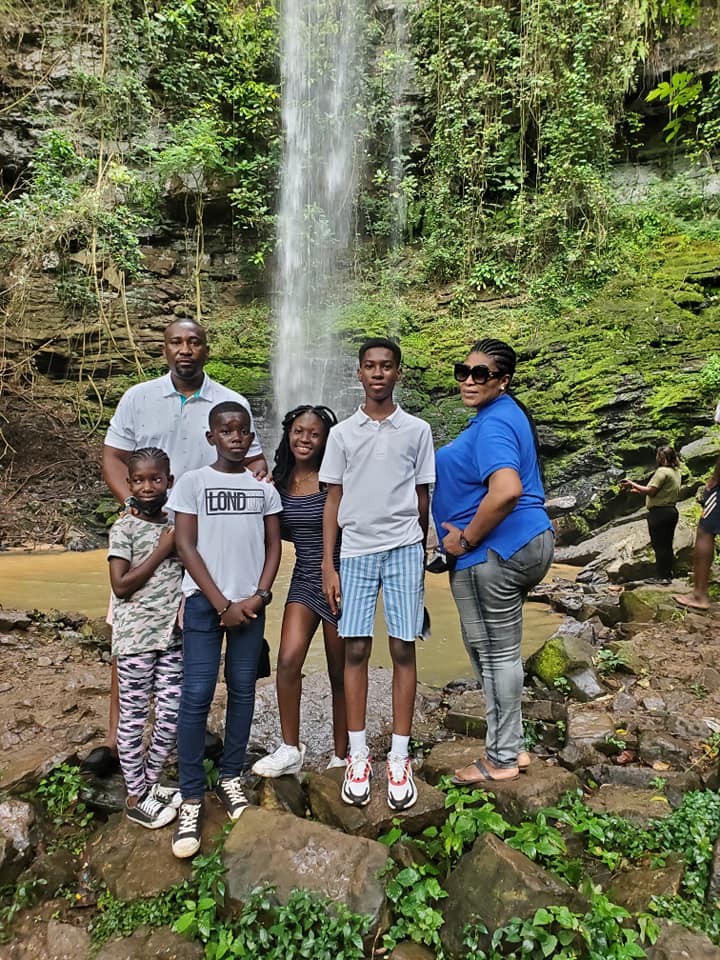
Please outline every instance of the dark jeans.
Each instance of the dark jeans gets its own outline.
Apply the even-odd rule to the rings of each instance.
[[[661,579],[672,579],[673,551],[673,541],[675,529],[678,521],[678,511],[674,505],[650,508],[647,519],[651,544],[655,554],[657,577]]]
[[[256,675],[263,637],[265,616],[263,611],[249,624],[231,628],[222,627],[218,613],[202,593],[187,598],[184,611],[183,634],[184,672],[177,730],[177,745],[180,787],[183,799],[203,799],[206,785],[203,763],[206,723],[216,686],[221,656],[223,636],[226,635],[225,676],[227,688],[227,704],[223,755],[219,774],[223,778],[235,777],[242,772],[254,709]]]

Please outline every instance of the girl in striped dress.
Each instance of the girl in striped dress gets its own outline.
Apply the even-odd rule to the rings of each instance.
[[[319,483],[318,472],[325,450],[328,433],[338,420],[328,407],[302,405],[290,411],[283,420],[281,441],[276,452],[273,480],[281,496],[283,511],[281,516],[283,537],[294,544],[296,559],[284,611],[276,675],[277,693],[283,741],[275,751],[254,764],[253,772],[265,778],[300,772],[306,747],[299,740],[302,670],[312,638],[321,622],[322,626],[332,697],[334,752],[328,766],[344,766],[347,749],[347,737],[343,678],[344,670],[345,646],[337,631],[337,618],[331,611],[322,593],[321,561],[322,557],[322,522],[326,493]],[[339,542],[336,549],[335,564],[339,567]]]

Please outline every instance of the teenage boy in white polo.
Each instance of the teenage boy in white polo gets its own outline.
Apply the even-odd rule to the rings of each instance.
[[[369,659],[378,591],[382,587],[393,672],[392,689],[393,723],[392,744],[387,759],[387,799],[392,810],[405,810],[418,799],[408,752],[416,689],[415,639],[422,633],[424,550],[428,524],[429,484],[434,481],[434,452],[430,425],[404,411],[393,401],[393,390],[401,375],[401,351],[397,344],[384,338],[367,339],[360,349],[358,377],[365,391],[365,400],[357,412],[331,430],[319,476],[328,489],[323,521],[323,591],[333,612],[342,611],[337,629],[347,642],[344,678],[349,744],[349,753],[341,795],[345,802],[362,807],[369,802],[372,770],[365,733]],[[340,573],[335,572],[333,556],[339,529],[342,533]]]
[[[103,478],[114,496],[122,503],[130,493],[127,483],[127,465],[133,450],[154,445],[164,450],[170,458],[172,472],[176,482],[185,473],[213,462],[214,450],[205,440],[209,410],[222,401],[240,402],[251,415],[250,430],[256,432],[248,401],[234,391],[210,379],[203,370],[209,355],[205,328],[193,320],[173,321],[164,331],[163,355],[170,370],[164,376],[132,386],[121,397],[106,434],[102,459]],[[116,669],[113,661],[107,746],[94,748],[83,765],[101,775],[111,771],[117,764],[116,739],[119,706]],[[254,439],[244,464],[259,478],[268,473],[259,440]]]

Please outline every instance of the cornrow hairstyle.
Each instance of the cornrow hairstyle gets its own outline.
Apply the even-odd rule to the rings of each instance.
[[[674,448],[670,445],[659,445],[656,451],[656,457],[661,458],[661,465],[674,468],[679,466],[680,462],[680,458]]]
[[[485,354],[494,360],[500,373],[510,375],[511,381],[515,372],[517,361],[517,354],[510,345],[502,341],[490,337],[474,342],[471,351]],[[508,385],[507,392],[524,413],[531,427],[541,479],[544,485],[545,478],[543,464],[540,452],[540,442],[535,423],[528,409],[517,397]]]
[[[290,476],[295,464],[295,458],[290,447],[289,435],[292,425],[297,418],[305,414],[312,414],[319,418],[326,429],[325,442],[330,429],[338,423],[335,413],[328,407],[321,405],[299,405],[288,412],[284,417],[282,423],[282,435],[274,457],[275,464],[273,472],[273,481],[277,489],[286,491]]]
[[[170,461],[166,452],[161,449],[156,447],[148,446],[136,450],[131,453],[127,463],[128,473],[139,463],[143,461],[152,461],[163,470],[169,478],[171,474]]]
[[[387,338],[381,337],[367,338],[359,348],[358,355],[359,363],[362,364],[366,352],[374,348],[382,348],[390,350],[393,354],[397,367],[401,367],[402,355],[400,346],[395,342]]]
[[[217,404],[210,410],[208,418],[208,425],[210,430],[212,430],[215,419],[220,415],[224,413],[242,413],[246,415],[249,423],[251,423],[250,412],[244,405],[237,401],[228,400],[230,401],[223,401]]]

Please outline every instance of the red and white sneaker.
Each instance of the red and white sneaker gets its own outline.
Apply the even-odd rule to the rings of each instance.
[[[345,775],[341,790],[341,797],[348,804],[359,806],[365,806],[370,801],[370,782],[373,775],[371,762],[368,749],[365,747],[348,756]]]
[[[403,757],[389,752],[387,759],[387,796],[388,804],[393,810],[400,811],[407,809],[417,801],[417,789],[415,785],[410,757]]]

